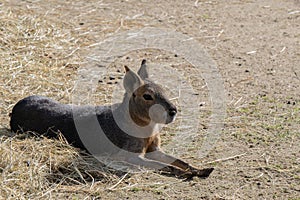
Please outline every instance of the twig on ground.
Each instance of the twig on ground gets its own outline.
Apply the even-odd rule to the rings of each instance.
[[[213,161],[208,162],[205,164],[210,164],[215,163],[222,162],[230,160],[243,156],[247,154],[246,152],[241,154],[240,154],[225,158],[218,159]]]
[[[74,169],[77,173],[82,181],[86,184],[87,184],[87,183],[83,176],[79,170],[76,166],[73,167]]]
[[[116,188],[125,178],[128,174],[127,172],[117,183],[109,188],[107,189],[110,190],[114,190],[114,188]]]

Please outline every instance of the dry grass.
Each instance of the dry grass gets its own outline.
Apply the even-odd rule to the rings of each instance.
[[[57,197],[80,196],[87,196],[96,197],[102,192],[111,188],[124,174],[103,166],[99,161],[87,155],[83,152],[79,153],[78,149],[73,148],[62,140],[57,141],[38,137],[33,137],[28,133],[12,137],[2,136],[0,150],[1,158],[0,162],[1,180],[1,196],[6,199],[10,198],[14,199],[18,199],[53,198],[57,195]]]
[[[11,109],[12,103],[21,97],[38,93],[43,95],[54,96],[63,99],[67,99],[72,88],[72,82],[69,81],[74,75],[79,64],[76,60],[76,56],[70,60],[69,54],[75,50],[78,45],[70,33],[65,29],[60,28],[46,20],[25,10],[20,9],[12,6],[11,10],[2,11],[0,19],[0,41],[1,47],[0,51],[1,65],[1,96],[5,97],[1,101],[1,108],[7,112]]]

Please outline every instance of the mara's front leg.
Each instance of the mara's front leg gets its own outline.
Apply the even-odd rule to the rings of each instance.
[[[151,152],[146,153],[145,157],[151,160],[153,160],[168,164],[175,166],[183,170],[183,171],[190,172],[193,176],[197,176],[203,178],[209,177],[210,173],[215,169],[213,168],[199,169],[191,165],[180,159],[179,159],[167,154],[160,150],[156,150]]]
[[[135,156],[129,157],[125,159],[128,163],[144,167],[149,169],[153,169],[157,171],[162,172],[168,173],[174,175],[178,177],[187,178],[194,176],[191,172],[183,170],[174,166],[163,163],[158,161],[152,160],[150,160],[146,158],[142,155],[137,155]]]

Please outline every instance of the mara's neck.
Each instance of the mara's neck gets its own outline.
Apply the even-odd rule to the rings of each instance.
[[[150,137],[159,132],[159,124],[156,123],[151,120],[150,122],[147,122],[140,118],[136,116],[131,116],[134,114],[130,114],[129,107],[129,99],[126,97],[124,97],[123,102],[119,104],[116,108],[117,109],[113,109],[113,116],[115,121],[121,130],[126,133],[133,136],[145,138]]]

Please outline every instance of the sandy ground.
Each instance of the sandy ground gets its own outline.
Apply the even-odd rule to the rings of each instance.
[[[1,163],[2,189],[0,195],[1,199],[38,199],[44,194],[43,198],[90,199],[256,199],[300,199],[300,132],[300,94],[300,2],[296,0],[273,0],[259,1],[251,0],[207,1],[203,0],[191,1],[115,1],[64,1],[49,0],[45,1],[0,1],[0,108],[1,132],[6,133],[9,126],[9,112],[18,99],[33,94],[47,95],[63,102],[70,102],[78,70],[82,67],[84,54],[94,53],[94,46],[106,38],[128,30],[152,27],[173,30],[193,37],[204,48],[215,63],[223,80],[226,93],[227,117],[218,141],[208,155],[200,160],[196,154],[206,132],[210,110],[209,91],[199,73],[193,76],[193,66],[189,65],[182,57],[167,52],[155,50],[142,50],[138,52],[129,52],[116,60],[109,70],[121,77],[122,72],[116,72],[124,63],[135,67],[144,56],[153,63],[172,66],[189,77],[195,90],[199,93],[199,102],[205,102],[201,118],[203,125],[199,129],[196,137],[185,152],[174,152],[195,165],[202,166],[214,166],[216,169],[208,179],[202,180],[196,178],[190,181],[184,181],[149,172],[104,182],[100,180],[84,182],[50,183],[46,186],[32,191],[19,187],[8,186],[11,180],[23,180],[18,175],[18,169],[6,171],[9,158]],[[101,103],[110,103],[113,84],[108,78],[99,81],[98,89],[100,93],[94,94],[95,101]],[[3,161],[7,152],[11,151],[3,138],[1,152]],[[168,133],[164,138],[166,145],[173,135]],[[11,146],[18,145],[22,140],[14,139]],[[171,127],[164,132],[170,133],[176,129]],[[40,141],[32,140],[33,144],[39,145]],[[51,173],[42,176],[51,177]]]

